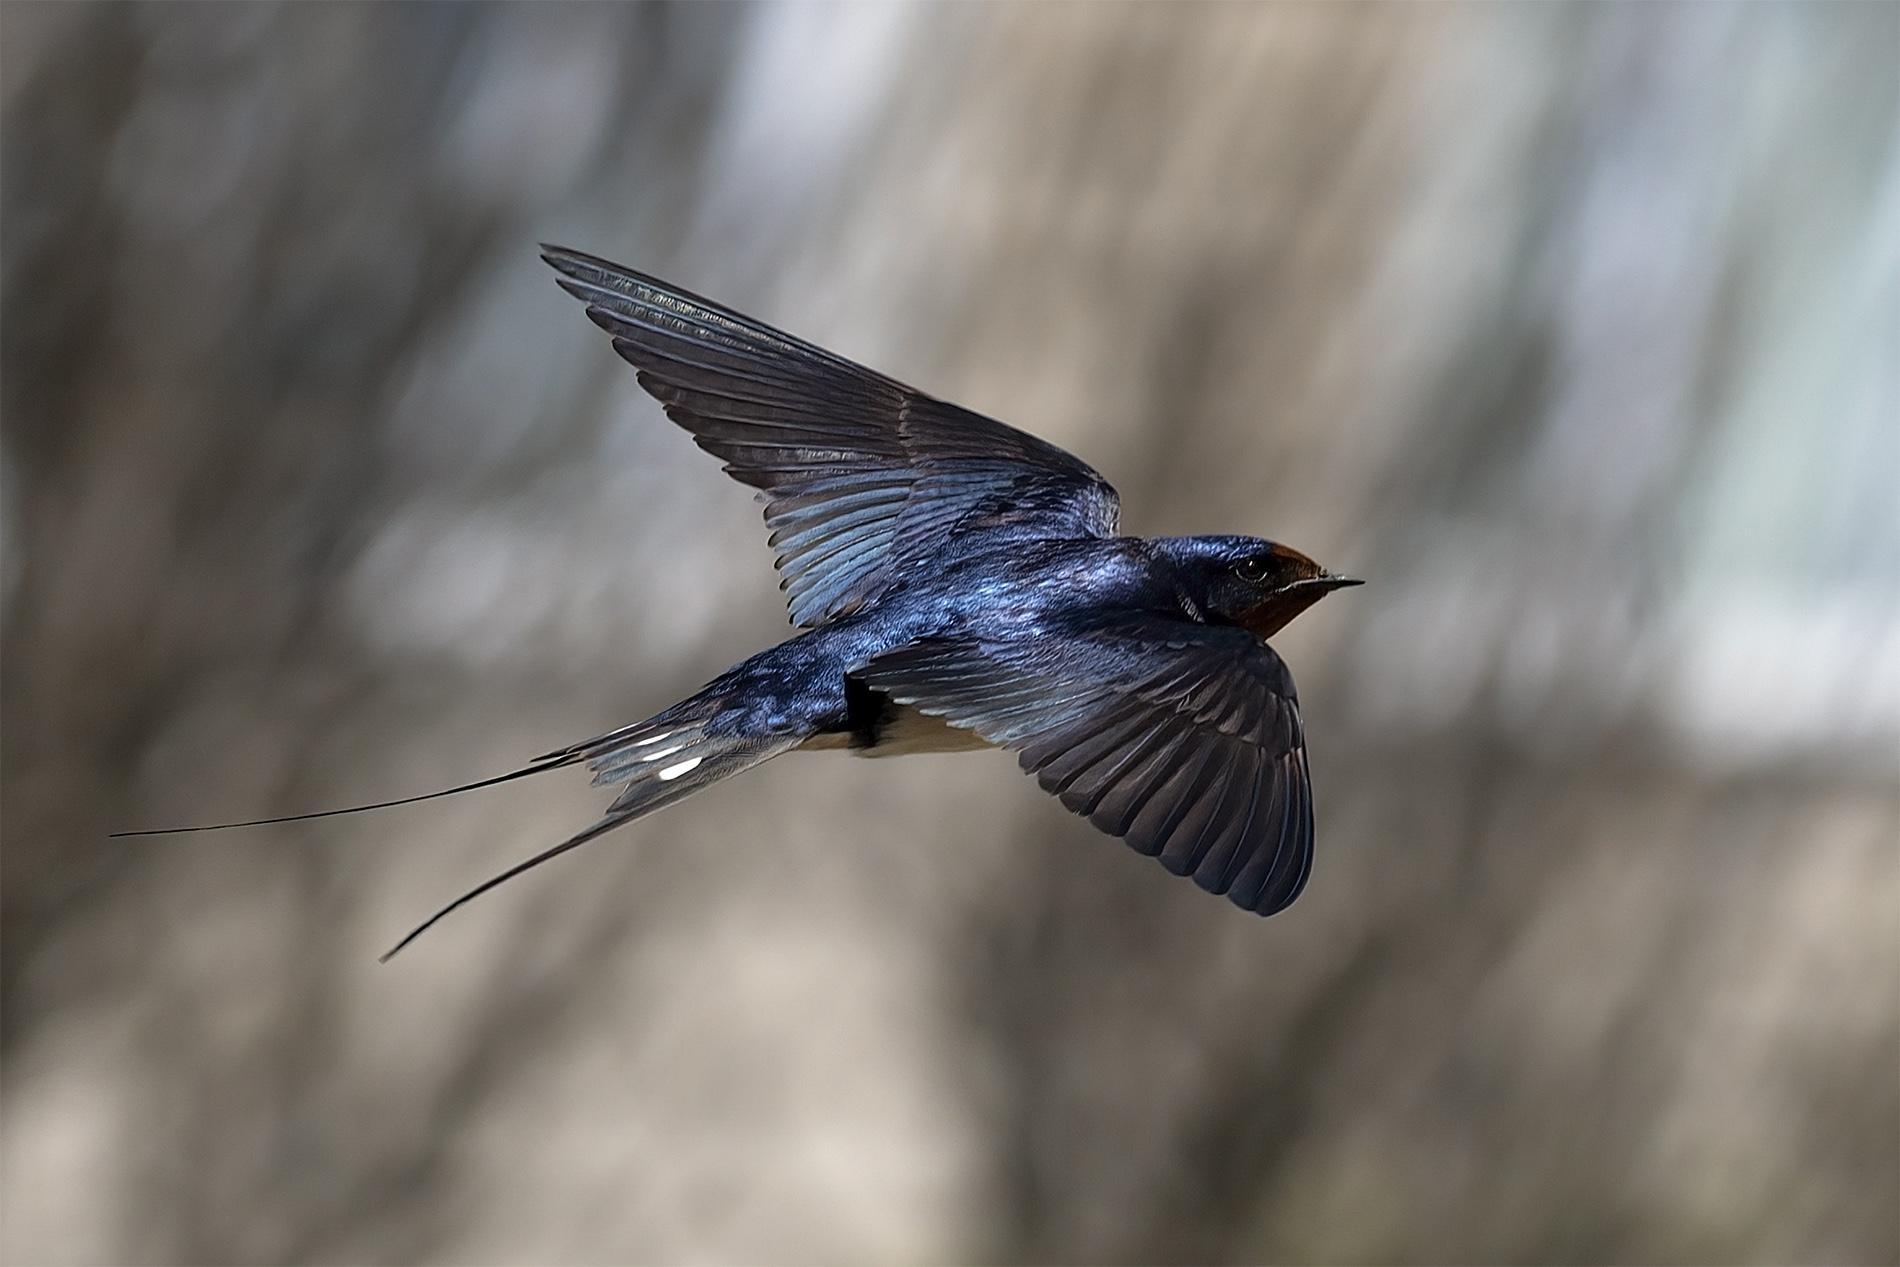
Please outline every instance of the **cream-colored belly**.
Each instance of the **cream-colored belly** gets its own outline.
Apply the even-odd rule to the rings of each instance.
[[[849,748],[858,756],[881,757],[940,752],[971,751],[992,746],[972,730],[950,726],[941,719],[906,705],[890,704],[880,720],[875,745],[853,746],[854,735],[842,733],[817,736],[800,746],[807,750]]]

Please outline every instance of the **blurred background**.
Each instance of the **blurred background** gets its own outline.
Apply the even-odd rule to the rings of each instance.
[[[4,654],[0,1245],[8,1262],[1896,1262],[1900,1249],[1900,7],[1888,5],[24,5],[0,6],[4,140]],[[1365,579],[1276,638],[1306,699],[1320,853],[1302,901],[1261,922],[1074,821],[998,752],[877,762],[792,754],[502,888],[382,967],[375,955],[461,889],[591,821],[606,799],[576,771],[380,814],[210,835],[106,840],[107,831],[283,814],[405,795],[480,777],[659,709],[788,631],[755,504],[663,416],[535,255],[547,240],[644,268],[1075,450],[1120,488],[1129,532],[1264,534]]]

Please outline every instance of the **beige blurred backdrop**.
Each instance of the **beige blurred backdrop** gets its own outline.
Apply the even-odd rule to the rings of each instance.
[[[4,135],[4,762],[0,1246],[8,1262],[1894,1262],[1900,1254],[1900,157],[1896,5],[8,5],[0,9]],[[755,505],[660,414],[535,255],[546,240],[624,260],[1074,449],[1120,488],[1132,533],[1260,533],[1366,579],[1275,639],[1303,688],[1317,801],[1318,862],[1300,903],[1266,922],[1207,896],[1065,814],[1001,755],[782,758],[486,896],[383,967],[376,954],[462,888],[591,821],[604,799],[573,772],[378,814],[192,837],[106,840],[107,831],[300,812],[465,782],[658,709],[788,631]]]

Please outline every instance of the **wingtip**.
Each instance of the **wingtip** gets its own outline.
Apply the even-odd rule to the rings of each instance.
[[[570,294],[588,303],[601,294],[622,295],[630,286],[647,288],[692,298],[664,281],[608,259],[570,248],[544,243],[540,247],[541,258],[561,275],[557,280]]]
[[[575,249],[548,243],[539,243],[539,253],[544,262],[566,277],[576,277],[588,270],[610,273],[620,271],[619,267],[606,260]]]

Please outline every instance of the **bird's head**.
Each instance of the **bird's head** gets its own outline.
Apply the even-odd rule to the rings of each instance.
[[[1364,583],[1358,580],[1330,573],[1311,558],[1286,546],[1258,538],[1223,536],[1168,539],[1157,543],[1174,562],[1190,596],[1209,622],[1242,626],[1264,640],[1279,631],[1304,610],[1334,590]]]

